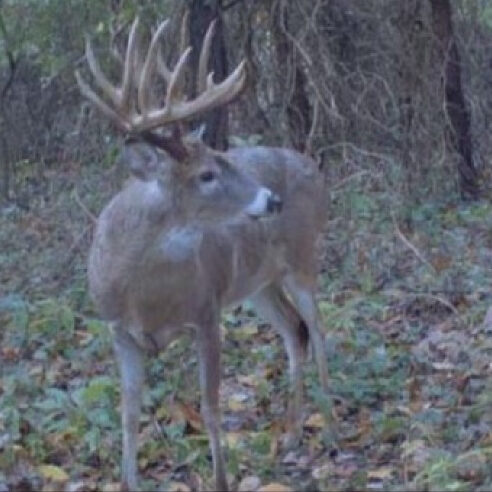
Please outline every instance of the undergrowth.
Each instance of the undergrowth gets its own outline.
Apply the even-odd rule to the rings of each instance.
[[[285,356],[280,340],[272,330],[256,319],[248,304],[222,318],[224,345],[222,399],[224,436],[231,478],[236,487],[244,478],[258,477],[258,483],[280,482],[295,489],[320,490],[384,489],[389,490],[489,490],[492,486],[492,393],[490,357],[492,349],[492,314],[486,315],[492,300],[492,205],[486,201],[464,205],[452,198],[404,208],[394,194],[371,190],[355,180],[332,192],[331,216],[323,236],[319,304],[324,323],[330,378],[330,395],[321,394],[312,362],[305,369],[306,381],[305,424],[302,444],[290,454],[282,451],[280,440],[288,387]],[[89,194],[94,178],[80,169],[83,179],[75,189],[70,168],[59,179],[59,194],[27,211],[10,209],[1,216],[0,259],[4,288],[0,298],[0,482],[13,490],[72,485],[72,490],[115,490],[120,468],[119,384],[107,328],[98,320],[87,295],[84,264],[93,226],[87,210],[97,211],[123,177],[108,167],[99,172],[113,177],[111,191],[100,184]],[[212,484],[208,443],[199,414],[196,358],[191,338],[184,338],[147,363],[148,384],[144,397],[139,465],[145,489],[207,488]]]

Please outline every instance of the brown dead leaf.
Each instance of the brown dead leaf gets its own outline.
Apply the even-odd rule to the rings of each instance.
[[[293,492],[293,489],[287,486],[280,483],[273,482],[259,488],[257,492]]]
[[[173,410],[172,412],[174,418],[175,414],[175,411],[177,411],[177,417],[182,417],[175,420],[185,420],[190,427],[192,429],[196,432],[201,433],[203,430],[203,422],[200,413],[192,406],[183,402],[176,401],[173,405]]]
[[[445,255],[441,253],[439,254],[435,254],[431,260],[430,259],[432,265],[436,270],[438,273],[449,268],[452,263],[453,259],[451,256],[449,256]]]
[[[279,445],[279,437],[277,434],[273,433],[271,435],[270,447],[269,454],[269,458],[273,460],[277,456]]]
[[[42,465],[38,467],[38,471],[45,480],[60,483],[67,482],[70,476],[60,467],[53,465]]]
[[[320,413],[314,413],[305,421],[304,426],[305,428],[318,429],[322,429],[326,426],[325,420],[322,414]]]
[[[391,478],[393,474],[393,468],[389,467],[382,467],[377,469],[368,471],[367,476],[370,479],[383,480]]]
[[[409,407],[412,413],[417,413],[422,410],[423,404],[421,397],[422,387],[421,389],[421,384],[420,380],[416,377],[411,377],[406,382],[409,395],[410,402]]]
[[[346,438],[347,446],[352,447],[358,447],[364,444],[371,433],[372,429],[371,415],[370,410],[364,407],[359,411],[358,421],[358,425],[356,431],[352,434]]]
[[[229,447],[233,449],[237,447],[240,442],[244,437],[244,434],[239,432],[229,432],[225,434],[225,439],[228,446]]]
[[[344,463],[335,466],[332,468],[332,472],[334,476],[337,476],[343,478],[349,478],[353,475],[359,470],[358,466],[353,463]]]
[[[259,379],[256,375],[252,374],[253,375],[239,375],[238,378],[238,382],[243,385],[255,388],[257,387],[259,383]]]
[[[189,486],[185,483],[181,482],[171,482],[169,485],[168,491],[171,492],[191,492],[191,490]]]
[[[7,361],[12,362],[18,359],[18,358],[20,354],[20,349],[15,347],[9,347],[7,346],[0,349],[1,356]]]
[[[80,330],[78,330],[74,333],[79,340],[79,346],[84,347],[90,344],[94,338],[93,334],[89,332]]]

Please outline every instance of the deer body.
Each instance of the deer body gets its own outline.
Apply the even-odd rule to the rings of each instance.
[[[179,86],[189,49],[183,52],[173,72],[160,60],[156,61],[159,39],[167,24],[163,22],[154,34],[144,63],[137,65],[137,18],[131,27],[121,88],[115,87],[103,76],[88,42],[86,52],[90,68],[103,93],[103,100],[76,74],[82,93],[124,132],[131,135],[123,147],[122,158],[135,177],[113,198],[100,215],[89,257],[88,275],[91,295],[102,317],[110,322],[121,377],[123,442],[122,481],[124,488],[134,490],[137,486],[137,440],[144,374],[144,357],[164,348],[171,340],[186,332],[194,336],[198,353],[202,417],[209,436],[217,490],[227,490],[225,464],[220,443],[220,422],[219,401],[221,340],[219,326],[221,309],[250,297],[259,315],[276,328],[282,337],[289,360],[290,394],[288,409],[287,434],[292,439],[301,431],[302,389],[302,370],[308,338],[312,341],[322,389],[327,389],[327,371],[319,315],[314,298],[317,274],[315,242],[324,221],[323,179],[313,160],[292,150],[263,147],[239,148],[223,153],[210,149],[195,135],[183,136],[177,126],[171,136],[162,132],[162,127],[230,101],[240,93],[245,83],[244,62],[222,83],[214,84],[211,75],[205,77],[213,25],[206,34],[200,60],[199,95],[193,101],[184,100]],[[167,85],[165,107],[156,109],[151,106],[149,92],[153,71],[158,68]]]
[[[135,179],[112,200],[100,216],[89,260],[89,275],[90,289],[99,312],[109,321],[120,321],[127,325],[145,328],[145,335],[160,338],[156,333],[169,327],[197,326],[207,310],[214,306],[226,307],[238,303],[265,285],[281,278],[291,270],[297,271],[304,264],[324,218],[322,178],[312,160],[294,151],[262,147],[233,149],[226,154],[232,163],[254,179],[280,196],[289,196],[284,212],[262,221],[233,217],[222,223],[193,221],[184,213],[180,216],[175,204],[180,199],[174,195],[175,190],[166,190],[155,181],[145,182]]]

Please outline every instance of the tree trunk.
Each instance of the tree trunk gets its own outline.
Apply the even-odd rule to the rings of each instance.
[[[451,5],[449,0],[430,0],[432,12],[432,25],[438,48],[438,55],[441,62],[443,78],[442,82],[444,93],[446,114],[448,118],[447,133],[448,146],[458,154],[458,169],[461,194],[463,198],[476,199],[479,195],[478,175],[473,158],[473,149],[470,130],[470,116],[465,104],[461,79],[461,61],[453,30]]]
[[[310,129],[311,115],[312,111],[306,89],[307,83],[306,77],[295,55],[293,45],[286,32],[288,28],[287,8],[282,13],[283,3],[278,3],[273,15],[272,24],[272,32],[275,49],[275,54],[278,65],[277,72],[280,77],[278,87],[284,93],[279,97],[285,110],[290,143],[297,151],[304,152],[306,148],[307,137]]]
[[[416,118],[419,110],[416,106],[420,93],[426,89],[422,88],[420,68],[425,64],[425,52],[428,47],[428,35],[422,35],[423,24],[421,11],[422,7],[421,0],[407,0],[399,5],[397,24],[400,37],[398,75],[398,99],[400,119],[399,123],[400,151],[401,161],[405,170],[405,179],[401,181],[402,188],[407,196],[411,196],[415,188],[419,186],[417,178],[422,178],[422,173],[419,167],[419,162],[425,162],[425,152],[422,145],[418,145],[415,140],[415,126],[419,124]]]
[[[209,63],[209,71],[214,71],[214,82],[220,82],[228,76],[228,66],[224,38],[224,26],[221,11],[221,0],[188,0],[190,43],[193,49],[190,56],[194,83],[197,79],[199,56],[204,36],[211,22],[216,19],[215,33],[212,42]],[[207,112],[201,120],[205,122],[206,128],[203,140],[212,147],[221,150],[227,149],[228,127],[228,112],[224,106]],[[192,95],[196,96],[196,85],[192,90]]]

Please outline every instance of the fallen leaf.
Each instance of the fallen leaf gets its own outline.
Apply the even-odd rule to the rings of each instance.
[[[200,414],[195,408],[190,405],[178,401],[174,404],[179,410],[183,416],[185,420],[194,431],[201,433],[203,430],[203,422]]]
[[[168,404],[164,404],[160,406],[159,406],[155,412],[154,415],[157,420],[164,420],[169,417],[169,406]]]
[[[245,339],[253,337],[253,336],[258,334],[258,328],[256,325],[252,324],[250,325],[245,325],[238,328],[235,328],[233,332],[236,338]]]
[[[390,479],[393,474],[393,468],[387,467],[382,467],[377,469],[368,471],[367,476],[370,479],[374,479],[381,480]]]
[[[329,463],[316,467],[312,470],[312,477],[317,480],[321,480],[326,478],[332,473],[333,467],[333,465]]]
[[[269,458],[273,460],[277,456],[279,444],[278,434],[277,436],[274,432],[271,435],[270,447],[269,454]]]
[[[482,324],[484,331],[488,332],[492,332],[492,307],[489,307],[482,323]]]
[[[305,421],[304,426],[306,428],[319,429],[323,429],[325,426],[325,420],[322,414],[320,413],[314,413]]]
[[[186,484],[182,482],[171,482],[169,485],[168,491],[171,492],[191,492],[191,491],[190,487]]]
[[[225,436],[226,444],[227,442],[228,447],[232,448],[236,448],[241,440],[244,438],[243,434],[239,432],[227,432]]]
[[[258,386],[259,382],[258,377],[255,375],[239,375],[238,378],[238,382],[246,386],[252,387],[254,388]]]
[[[348,464],[343,464],[337,465],[332,468],[332,475],[344,478],[349,478],[360,469],[359,468],[358,466],[352,463],[346,463]]]
[[[452,364],[448,362],[436,362],[432,364],[433,368],[439,371],[451,371],[455,369],[455,366]]]
[[[289,451],[282,461],[283,464],[297,464],[298,459],[297,456],[296,452],[292,451]]]
[[[3,347],[0,351],[3,358],[8,361],[14,361],[19,357],[20,353],[20,348],[10,347],[6,346],[8,347]]]
[[[252,492],[257,490],[261,485],[261,481],[259,477],[253,475],[251,476],[247,476],[242,479],[238,486],[238,492]]]
[[[77,330],[75,333],[76,337],[79,338],[79,344],[82,348],[90,344],[94,338],[94,336],[91,332]]]
[[[227,328],[222,324],[220,324],[220,336],[221,342],[224,342],[226,338],[227,332]]]
[[[72,482],[68,484],[67,484],[65,488],[66,492],[81,492],[88,489],[86,489],[86,485],[84,481],[78,481],[76,482]]]
[[[105,484],[102,488],[102,492],[119,492],[122,490],[120,482],[112,482]]]
[[[228,400],[228,407],[231,411],[236,412],[238,412],[246,409],[245,401],[248,399],[248,395],[247,395],[243,393],[234,393]]]
[[[69,475],[61,468],[57,466],[53,465],[42,465],[38,467],[39,474],[46,480],[49,480],[55,482],[65,482],[69,480]]]
[[[32,377],[34,377],[42,375],[44,372],[44,368],[42,364],[34,364],[29,370],[29,375]]]
[[[259,488],[257,492],[293,492],[293,489],[280,483],[277,483],[273,482]]]

